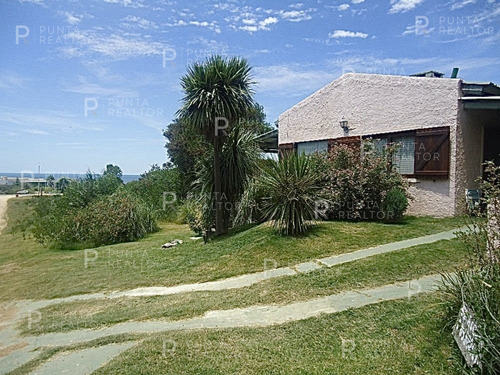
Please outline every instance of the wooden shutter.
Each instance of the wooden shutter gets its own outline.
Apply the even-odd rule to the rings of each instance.
[[[285,144],[280,144],[278,147],[279,155],[280,157],[287,153],[295,151],[294,150],[294,143],[283,143]]]
[[[417,130],[415,141],[415,176],[432,176],[436,177],[441,176],[446,178],[449,174],[450,144],[450,137],[449,126],[440,128]]]

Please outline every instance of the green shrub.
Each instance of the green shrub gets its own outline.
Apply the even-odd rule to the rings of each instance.
[[[132,241],[142,237],[156,230],[156,214],[153,208],[123,189],[121,180],[115,176],[109,175],[102,177],[89,173],[84,179],[70,183],[63,196],[43,197],[36,198],[31,201],[33,205],[33,214],[23,220],[19,227],[26,233],[31,233],[35,239],[44,244],[51,244],[63,248],[80,248],[86,246],[96,246],[126,241]]]
[[[312,160],[304,155],[290,154],[282,157],[278,162],[269,163],[268,167],[263,170],[260,179],[260,187],[263,192],[262,210],[265,218],[272,221],[274,228],[280,233],[286,235],[297,235],[303,233],[312,225],[315,218],[315,205],[321,189],[321,176],[314,172]]]
[[[443,298],[443,302],[447,310],[446,328],[450,332],[455,324],[460,310],[463,304],[467,306],[477,327],[476,336],[472,341],[477,349],[475,354],[480,355],[481,367],[467,368],[464,363],[465,373],[476,374],[498,374],[500,366],[500,236],[498,223],[500,223],[500,207],[498,203],[500,198],[500,168],[489,162],[485,166],[486,180],[481,182],[482,200],[483,206],[488,208],[489,212],[471,212],[469,218],[470,222],[469,229],[459,234],[470,252],[470,263],[466,268],[458,270],[455,274],[447,274],[440,288]]]
[[[162,219],[174,221],[176,218],[176,212],[180,202],[176,201],[179,195],[180,178],[177,168],[161,168],[154,164],[149,171],[141,175],[139,181],[132,181],[126,184],[126,189],[138,198],[143,201],[145,205],[154,209],[158,217]]]
[[[405,212],[404,201],[399,192],[406,196],[406,184],[400,174],[392,167],[390,153],[382,157],[373,152],[371,141],[363,141],[363,152],[360,156],[360,150],[346,145],[336,146],[327,157],[327,167],[322,167],[327,170],[325,187],[323,193],[328,205],[326,212],[327,217],[331,219],[350,220],[366,220],[370,221],[392,219],[386,216],[390,210],[395,210],[394,214],[399,217]],[[391,195],[386,201],[386,196],[392,191]],[[383,209],[384,201],[387,207]]]
[[[383,215],[386,221],[395,222],[399,220],[403,217],[404,213],[408,207],[408,199],[404,191],[398,187],[394,187],[387,193],[383,201],[382,206]]]
[[[129,193],[122,190],[110,196],[104,197],[92,203],[85,209],[74,216],[75,230],[79,237],[80,242],[88,243],[95,246],[132,241],[142,238],[147,234],[157,230],[154,211]]]

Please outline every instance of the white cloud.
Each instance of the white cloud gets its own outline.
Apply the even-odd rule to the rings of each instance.
[[[474,4],[478,1],[476,0],[463,0],[453,3],[450,9],[453,11],[454,10],[460,9],[470,4]]]
[[[256,24],[256,20],[254,19],[243,19],[242,22],[243,23],[247,25],[252,25]]]
[[[269,25],[276,24],[279,20],[275,17],[268,17],[255,24],[258,22],[254,19],[251,20],[255,22],[248,22],[248,20],[243,19],[242,22],[246,25],[240,26],[238,28],[239,30],[248,31],[246,32],[252,33],[263,30],[270,30]]]
[[[105,3],[118,4],[119,4],[125,7],[136,8],[143,8],[146,6],[143,4],[143,0],[135,0],[137,1],[129,0],[104,0]]]
[[[424,1],[425,0],[390,0],[392,5],[389,11],[390,14],[401,13],[403,13],[413,9],[418,5]]]
[[[290,4],[289,7],[293,9],[299,9],[303,8],[304,4],[299,2],[299,3]]]
[[[365,0],[351,0],[352,3],[355,4],[363,3]]]
[[[41,6],[45,8],[46,7],[47,7],[43,0],[19,0],[20,3],[29,3]]]
[[[154,21],[150,21],[146,19],[140,17],[129,15],[122,19],[124,22],[125,20],[124,25],[128,27],[136,27],[147,30],[153,29],[157,29],[159,27],[158,26]]]
[[[287,95],[298,96],[310,93],[320,88],[335,78],[335,76],[331,71],[305,70],[301,67],[290,67],[290,65],[273,65],[275,66],[255,67],[254,71],[257,89],[261,93],[281,93],[286,92]]]
[[[5,71],[5,70],[1,72],[0,77],[0,89],[13,89],[18,88],[22,89],[25,88],[25,83],[29,81],[29,79],[21,76],[18,74],[14,72],[10,71]]]
[[[302,10],[284,11],[282,10],[278,12],[281,17],[286,20],[292,22],[299,22],[312,19],[312,17],[309,13],[309,11]]]
[[[267,26],[272,24],[276,24],[278,21],[278,19],[274,17],[269,17],[265,19],[264,20],[259,22],[259,26],[263,28]]]
[[[67,34],[67,38],[76,42],[79,47],[73,45],[61,47],[61,51],[68,57],[78,57],[95,54],[114,59],[119,60],[140,56],[162,55],[165,48],[170,47],[163,43],[152,41],[145,37],[141,36],[124,37],[123,35],[113,34],[104,36],[100,35],[96,32],[92,31],[80,31]]]
[[[347,38],[345,37],[352,38],[365,38],[369,35],[368,34],[361,32],[356,32],[344,30],[335,30],[333,33],[329,33],[329,38]]]
[[[216,32],[217,33],[221,33],[221,31],[220,27],[215,20],[210,22],[206,21],[190,21],[189,24],[192,25],[200,27],[205,27]]]
[[[344,11],[348,9],[349,9],[350,5],[346,3],[342,4],[341,4],[336,8],[340,11]]]

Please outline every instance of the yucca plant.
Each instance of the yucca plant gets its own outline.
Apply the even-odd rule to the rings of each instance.
[[[219,56],[212,56],[202,63],[196,63],[189,67],[186,75],[181,78],[181,85],[184,92],[183,103],[177,114],[184,121],[198,130],[213,147],[213,192],[215,204],[216,228],[217,235],[226,233],[228,229],[228,221],[224,218],[222,194],[223,194],[221,156],[222,148],[225,142],[226,135],[217,128],[216,118],[225,118],[228,122],[228,128],[232,127],[240,121],[254,105],[252,86],[251,68],[245,59],[236,57],[226,58]]]
[[[262,204],[263,214],[266,219],[271,221],[273,226],[282,235],[296,235],[304,233],[313,225],[315,218],[315,206],[321,190],[321,175],[314,169],[311,159],[304,154],[298,155],[292,153],[283,156],[279,161],[270,164],[263,170],[260,180],[260,186],[263,191],[264,197]]]
[[[260,158],[260,150],[256,141],[254,132],[242,126],[237,125],[231,129],[223,146],[221,152],[221,166],[222,190],[224,197],[223,215],[225,222],[225,226],[229,227],[233,221],[238,203],[258,168],[258,162]],[[212,169],[213,165],[211,162],[212,155],[210,153],[208,158],[199,162],[197,175],[198,179],[193,185],[203,199],[203,207],[210,210],[214,205],[212,192],[214,184],[214,175]],[[214,215],[205,212],[207,218]]]

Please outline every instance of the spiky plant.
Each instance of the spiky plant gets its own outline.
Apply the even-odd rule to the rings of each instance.
[[[275,229],[280,233],[286,235],[297,235],[305,232],[312,225],[315,218],[315,206],[321,190],[321,175],[313,169],[313,164],[310,158],[302,154],[298,155],[292,153],[283,156],[279,161],[272,163],[263,170],[260,181],[264,194],[262,206],[265,218],[271,221]]]

